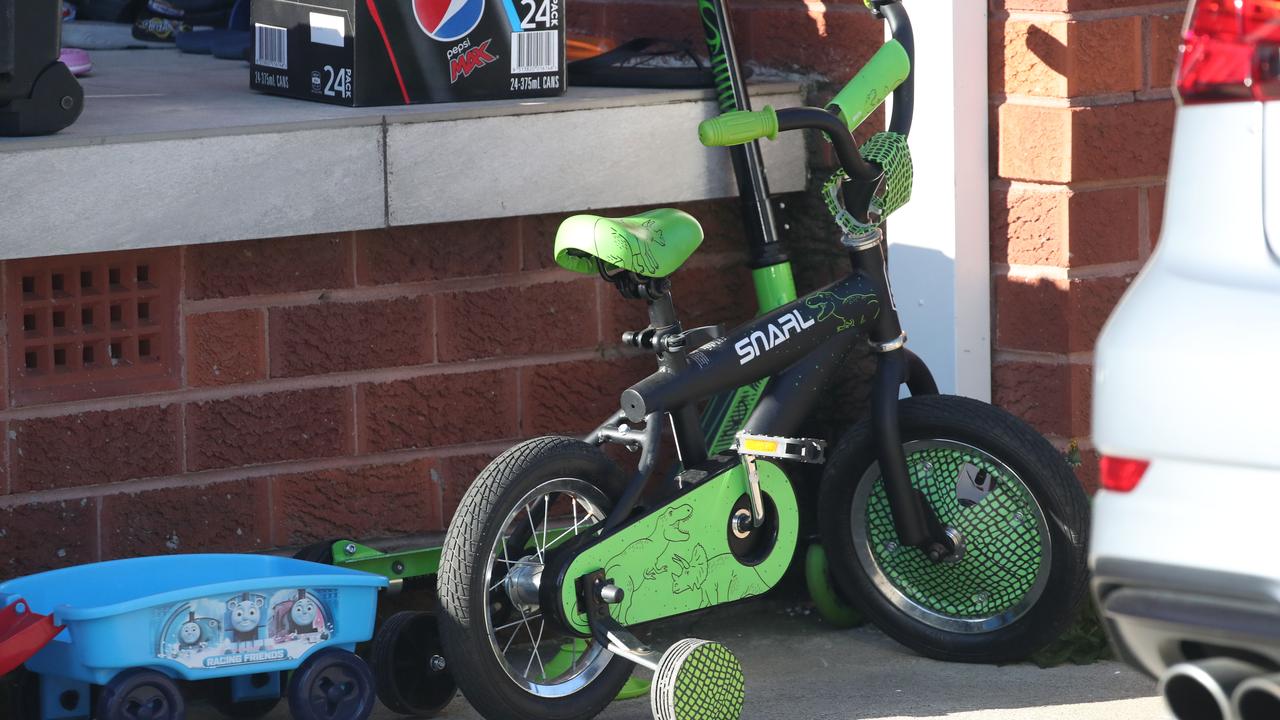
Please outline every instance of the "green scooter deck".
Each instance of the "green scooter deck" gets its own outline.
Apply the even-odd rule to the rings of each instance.
[[[382,575],[390,580],[408,580],[429,577],[438,573],[441,548],[437,547],[412,549],[388,553],[350,540],[336,540],[331,544],[332,564],[344,567]],[[553,676],[557,674],[552,668],[562,666],[567,668],[575,655],[581,655],[585,648],[585,641],[577,640],[562,647],[558,653],[547,662],[547,672]],[[616,697],[618,701],[648,696],[651,681],[644,678],[634,677],[627,681]]]

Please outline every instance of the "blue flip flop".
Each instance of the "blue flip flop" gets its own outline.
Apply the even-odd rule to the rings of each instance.
[[[227,34],[214,41],[211,46],[213,56],[220,59],[241,60],[251,60],[252,38],[251,32],[247,31],[226,31]]]
[[[176,45],[182,52],[194,54],[213,54],[214,44],[223,44],[231,42],[233,38],[250,30],[250,0],[238,0],[231,9],[227,28],[207,30],[202,30],[180,33],[176,39]]]

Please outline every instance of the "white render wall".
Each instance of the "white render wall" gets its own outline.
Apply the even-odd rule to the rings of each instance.
[[[951,2],[907,2],[916,36],[916,91],[914,125],[910,143],[915,164],[914,200],[889,220],[890,272],[903,325],[909,336],[908,347],[923,357],[934,373],[942,391],[990,401],[991,393],[991,331],[990,302],[987,42],[987,3],[962,0]]]

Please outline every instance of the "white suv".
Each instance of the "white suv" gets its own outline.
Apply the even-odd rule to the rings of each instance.
[[[1093,442],[1103,457],[1091,549],[1095,596],[1115,645],[1125,659],[1161,680],[1161,688],[1176,718],[1280,719],[1280,635],[1280,313],[1280,101],[1280,0],[1195,0],[1189,12],[1177,84],[1180,96],[1162,236],[1154,255],[1106,324],[1096,352]]]

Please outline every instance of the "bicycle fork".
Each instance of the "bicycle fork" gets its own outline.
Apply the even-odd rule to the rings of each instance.
[[[901,327],[887,272],[887,254],[882,231],[877,228],[860,237],[846,235],[842,241],[850,250],[850,258],[854,268],[861,271],[871,280],[883,302],[882,310],[870,329],[869,340],[876,355],[876,366],[870,398],[872,426],[878,461],[897,534],[902,544],[920,548],[934,561],[942,561],[954,551],[954,543],[923,494],[912,486],[900,431],[898,405],[901,385],[905,383],[913,396],[938,395],[936,383],[924,362],[905,347],[906,336]]]

